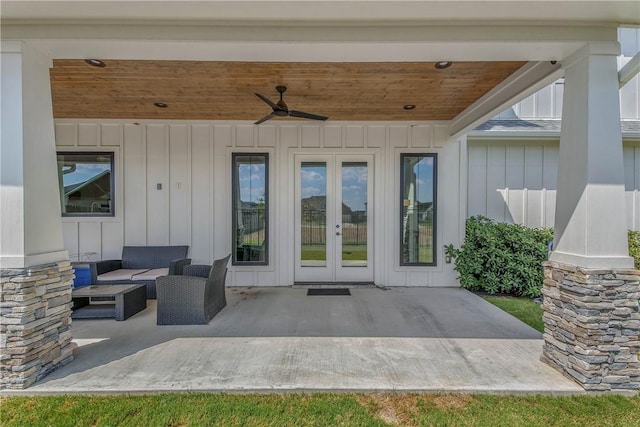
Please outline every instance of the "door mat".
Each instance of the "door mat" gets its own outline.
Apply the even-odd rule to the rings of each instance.
[[[312,289],[307,289],[307,296],[347,296],[351,295],[350,290],[346,288],[316,288]]]

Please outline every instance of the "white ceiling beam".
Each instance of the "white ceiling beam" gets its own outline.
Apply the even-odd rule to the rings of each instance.
[[[566,42],[609,41],[617,41],[617,25],[595,24],[587,26],[566,26],[551,22],[535,25],[504,23],[497,25],[460,22],[424,24],[400,22],[385,24],[377,23],[341,21],[318,24],[307,24],[259,22],[214,22],[206,23],[198,21],[168,22],[152,20],[143,23],[81,22],[54,23],[48,22],[25,23],[2,19],[2,38],[49,39],[76,39],[155,40],[273,42],[477,42],[509,41],[514,42],[547,42],[562,41]]]
[[[560,64],[553,61],[545,61],[543,62],[529,62],[471,105],[451,121],[449,128],[450,135],[455,138],[465,133],[516,103],[561,77],[564,74]]]
[[[251,61],[280,62],[409,62],[466,61],[548,61],[562,59],[581,47],[585,43],[573,41],[553,42],[449,42],[445,43],[425,42],[250,42],[243,41],[121,40],[85,39],[81,40],[38,39],[24,41],[47,54],[53,59],[84,59],[89,58],[135,60]]]
[[[620,69],[618,74],[619,82],[619,87],[621,88],[632,79],[640,72],[640,52],[637,52],[627,63]]]

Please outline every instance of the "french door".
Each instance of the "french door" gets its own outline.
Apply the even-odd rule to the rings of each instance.
[[[296,250],[295,275],[295,282],[373,282],[372,252],[373,248],[373,155],[296,155],[295,160],[295,246]]]

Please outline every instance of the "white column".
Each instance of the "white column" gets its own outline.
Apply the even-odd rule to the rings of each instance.
[[[565,69],[565,79],[556,207],[554,251],[549,260],[587,268],[631,268],[634,262],[628,255],[625,200],[623,152],[620,125],[620,112],[616,55],[619,49],[617,44],[591,44],[562,62]]]
[[[23,42],[11,42],[3,41],[1,47],[1,67],[0,194],[0,268],[24,268],[68,259],[68,252],[64,252],[59,194],[53,119],[49,74],[49,69],[52,65],[49,59]]]

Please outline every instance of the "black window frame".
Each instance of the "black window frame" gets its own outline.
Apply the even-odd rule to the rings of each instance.
[[[399,211],[399,266],[409,266],[432,267],[437,266],[437,206],[438,172],[438,153],[400,153],[400,160]],[[433,262],[406,262],[403,258],[404,245],[403,238],[403,225],[404,193],[405,169],[404,165],[406,157],[429,157],[433,158],[433,200],[432,204],[433,208],[432,250]]]
[[[231,202],[232,228],[232,256],[231,265],[238,266],[269,266],[269,250],[270,246],[269,231],[270,226],[269,219],[270,202],[269,189],[269,153],[263,152],[259,153],[247,152],[237,152],[232,154],[231,166],[232,172],[231,176],[232,180],[232,198]],[[239,182],[238,171],[235,160],[239,157],[252,157],[264,156],[265,164],[265,187],[264,216],[265,220],[264,251],[264,261],[242,261],[237,260],[237,216],[235,210],[236,202],[237,204],[236,196],[238,192],[237,186]]]
[[[62,217],[116,217],[116,198],[115,175],[115,152],[111,151],[56,151],[56,166],[58,170],[61,211]],[[109,181],[110,189],[110,212],[64,212],[63,201],[64,194],[63,196],[64,189],[63,176],[60,172],[58,161],[58,156],[86,156],[90,155],[101,156],[108,156],[110,159],[110,177]]]

